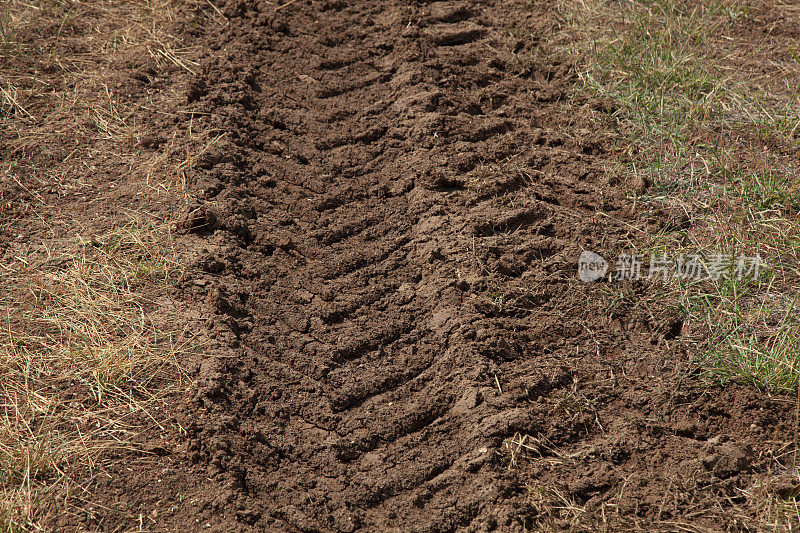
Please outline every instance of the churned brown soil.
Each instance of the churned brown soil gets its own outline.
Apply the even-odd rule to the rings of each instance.
[[[212,138],[186,167],[190,202],[179,225],[190,268],[174,296],[197,311],[209,356],[190,370],[197,386],[174,398],[175,433],[149,455],[118,453],[95,485],[91,511],[49,518],[56,528],[246,531],[409,531],[662,528],[731,529],[753,526],[756,511],[748,494],[772,475],[772,459],[790,439],[795,405],[747,387],[706,388],[692,375],[692,353],[681,339],[682,321],[651,296],[649,283],[580,282],[576,259],[584,248],[610,257],[635,248],[643,235],[675,228],[672,213],[653,205],[635,205],[628,193],[647,184],[629,182],[614,172],[625,153],[606,118],[611,103],[570,96],[577,77],[571,60],[545,45],[559,26],[553,5],[523,1],[450,2],[299,0],[277,10],[275,3],[230,1],[218,7],[228,21],[183,34],[198,50],[179,119]]]

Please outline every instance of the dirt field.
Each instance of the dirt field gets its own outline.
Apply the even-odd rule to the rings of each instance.
[[[163,21],[173,47],[130,48],[93,67],[103,81],[81,101],[117,96],[129,112],[110,111],[106,124],[124,123],[101,140],[75,131],[77,112],[15,106],[4,107],[4,125],[41,133],[23,142],[9,130],[0,133],[0,154],[23,161],[3,174],[1,237],[10,309],[26,308],[23,258],[38,254],[50,269],[63,269],[53,257],[78,232],[90,258],[112,246],[108,236],[123,222],[152,231],[177,266],[143,282],[141,308],[171,363],[145,367],[158,378],[141,390],[119,384],[129,394],[115,405],[133,431],[128,443],[107,447],[69,499],[49,495],[39,512],[44,529],[266,531],[758,530],[776,522],[774,500],[793,501],[796,478],[791,469],[797,425],[795,399],[740,380],[711,381],[696,362],[709,337],[681,312],[680,298],[649,281],[604,280],[586,284],[578,278],[578,255],[588,249],[609,258],[634,250],[649,254],[655,236],[686,235],[694,211],[647,194],[655,184],[625,169],[637,156],[615,116],[622,103],[581,90],[582,59],[563,45],[570,38],[562,4],[511,0],[455,2],[301,0],[286,3],[231,1],[178,5]],[[765,43],[759,31],[775,4],[728,28],[742,43]],[[796,9],[771,24],[786,31],[782,42],[798,38]],[[77,45],[92,51],[89,22],[72,30]],[[90,3],[74,4],[85,20],[106,16]],[[59,169],[66,184],[48,188],[44,176]],[[158,398],[153,409],[130,408],[141,397]],[[9,336],[25,317],[8,315]],[[60,88],[79,85],[57,77]]]

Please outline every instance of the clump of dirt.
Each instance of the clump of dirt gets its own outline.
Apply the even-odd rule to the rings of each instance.
[[[610,175],[616,141],[603,119],[606,103],[567,98],[575,77],[570,63],[541,45],[558,26],[548,7],[508,1],[418,3],[384,0],[364,2],[296,2],[277,11],[273,3],[228,1],[221,9],[229,23],[207,38],[209,53],[186,93],[197,126],[220,138],[194,161],[193,201],[181,227],[197,247],[198,260],[181,290],[201,308],[218,354],[197,368],[197,384],[183,410],[185,453],[129,463],[99,488],[109,510],[103,524],[136,522],[142,511],[158,527],[323,531],[566,528],[649,523],[737,524],[733,506],[747,504],[743,494],[764,471],[773,437],[785,435],[791,407],[742,387],[706,391],[692,379],[690,357],[678,341],[681,326],[664,315],[646,283],[582,283],[576,275],[578,254],[589,249],[611,257],[665,222],[657,211],[635,211],[627,191],[641,186]]]

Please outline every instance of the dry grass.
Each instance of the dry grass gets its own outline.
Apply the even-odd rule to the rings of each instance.
[[[95,238],[96,244],[79,242],[53,258],[39,253],[12,257],[9,263],[0,265],[0,302],[6,311],[0,353],[0,529],[35,529],[44,504],[76,493],[87,497],[90,483],[103,453],[113,449],[134,448],[143,420],[157,426],[157,412],[165,395],[184,385],[179,364],[182,353],[191,343],[163,316],[152,313],[159,305],[144,295],[157,292],[182,272],[165,227],[132,223]]]
[[[13,0],[5,4],[7,10],[5,36],[0,47],[0,120],[8,123],[8,160],[23,165],[30,154],[38,151],[42,145],[72,144],[76,152],[67,157],[86,161],[88,167],[103,158],[132,159],[137,155],[146,127],[142,120],[153,116],[189,118],[168,99],[174,95],[176,87],[163,85],[166,80],[197,73],[197,49],[186,47],[173,33],[172,27],[190,11],[197,26],[217,24],[224,21],[210,3],[200,0],[183,2],[176,0],[95,1],[45,0],[23,1]],[[147,96],[130,97],[131,88],[141,87]]]
[[[144,149],[142,142],[154,117],[188,116],[174,104],[185,100],[180,92],[185,79],[197,71],[197,50],[188,48],[171,32],[175,21],[191,13],[198,26],[225,22],[208,1],[151,0],[11,0],[0,5],[0,339],[0,531],[41,531],[45,520],[91,501],[92,482],[102,473],[104,459],[110,450],[140,450],[142,432],[162,432],[164,398],[187,384],[180,365],[188,350],[198,350],[168,298],[169,287],[182,275],[183,267],[172,233],[176,217],[185,204],[186,176],[195,155],[215,141],[196,131],[162,131],[158,149]]]

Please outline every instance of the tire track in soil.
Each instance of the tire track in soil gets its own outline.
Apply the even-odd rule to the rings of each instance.
[[[449,3],[417,6],[380,2],[349,5],[330,3],[304,7],[270,22],[278,31],[233,65],[207,67],[210,99],[235,98],[221,82],[232,73],[256,72],[238,99],[246,103],[234,130],[243,141],[230,150],[242,159],[212,202],[221,207],[220,219],[253,216],[244,234],[224,224],[211,240],[254,272],[252,281],[237,279],[228,293],[246,294],[251,316],[229,327],[232,336],[246,324],[239,361],[224,363],[197,398],[210,414],[196,425],[195,460],[212,463],[212,473],[253,496],[251,515],[301,529],[409,526],[428,522],[446,527],[469,524],[487,502],[524,501],[525,495],[499,458],[486,451],[517,432],[539,434],[543,417],[523,399],[534,384],[539,395],[572,383],[571,373],[551,357],[530,358],[531,309],[523,309],[505,317],[484,297],[491,286],[507,284],[493,272],[505,270],[525,286],[550,282],[541,298],[561,300],[573,273],[549,275],[536,261],[539,243],[549,251],[577,253],[574,229],[560,226],[558,209],[531,196],[526,186],[476,194],[468,189],[463,171],[512,157],[528,169],[548,172],[540,165],[528,166],[530,159],[555,160],[543,186],[571,185],[588,176],[584,200],[565,187],[558,199],[569,215],[591,214],[601,193],[590,181],[597,174],[592,160],[570,150],[537,144],[536,136],[554,111],[531,94],[545,93],[543,100],[559,98],[564,80],[548,83],[554,72],[508,72],[512,54],[496,50],[536,44],[515,41],[506,34],[531,20],[502,18],[522,6]],[[515,379],[500,393],[493,376]],[[554,350],[545,339],[538,339],[539,351]],[[247,247],[229,249],[236,237]],[[519,513],[509,504],[507,522]],[[556,325],[544,309],[539,310],[552,327]],[[548,22],[534,19],[532,30]]]
[[[510,76],[498,48],[515,46],[504,33],[525,22],[496,20],[496,4],[434,4],[427,7],[375,2],[346,6],[334,3],[306,6],[270,22],[278,31],[233,69],[209,66],[206,85],[222,93],[218,76],[258,71],[239,99],[252,103],[234,131],[251,146],[240,142],[241,169],[225,177],[222,192],[211,201],[221,209],[220,219],[248,216],[235,209],[252,210],[242,248],[231,250],[225,224],[210,240],[256,272],[251,280],[236,279],[227,292],[246,294],[249,316],[229,329],[232,338],[246,322],[239,361],[222,363],[198,398],[209,414],[196,425],[195,459],[217,466],[212,472],[253,497],[248,516],[306,530],[441,524],[443,528],[469,524],[487,500],[524,500],[499,459],[484,451],[517,432],[539,433],[540,415],[508,398],[521,395],[525,380],[499,394],[493,376],[509,376],[503,365],[524,355],[522,342],[491,325],[494,310],[475,305],[490,285],[473,250],[494,247],[501,258],[536,235],[544,235],[549,247],[566,248],[554,234],[555,211],[520,188],[477,195],[468,190],[463,171],[512,156],[524,163],[534,154],[556,152],[533,142],[532,114],[541,106],[527,93],[562,89],[535,80],[535,75]],[[539,380],[541,392],[571,383],[568,372],[540,359],[526,373]],[[518,266],[519,274],[536,272],[535,251]],[[588,173],[591,162],[574,161]],[[247,178],[248,167],[264,178]],[[221,439],[227,444],[223,452],[214,448]]]
[[[637,229],[657,230],[663,222],[659,213],[636,216],[625,196],[626,184],[609,185],[610,137],[598,130],[594,102],[568,103],[564,96],[573,80],[569,67],[538,49],[540,38],[555,30],[553,14],[528,2],[298,2],[279,12],[269,3],[228,2],[223,11],[229,20],[210,47],[212,52],[189,92],[203,124],[226,136],[196,161],[196,200],[186,228],[200,236],[198,269],[186,286],[206,294],[203,306],[220,355],[203,363],[188,412],[188,469],[217,487],[198,492],[190,508],[217,529],[257,527],[272,530],[426,530],[531,528],[551,519],[532,503],[531,487],[555,484],[582,506],[612,501],[624,512],[651,519],[680,515],[680,502],[664,504],[666,483],[713,433],[745,431],[734,415],[748,410],[749,391],[732,389],[717,401],[692,405],[699,393],[678,383],[688,364],[685,353],[664,341],[672,327],[638,306],[610,311],[599,286],[581,284],[575,275],[576,258],[583,248],[615,253],[628,246]],[[538,450],[549,461],[511,468],[502,444],[519,432],[549,443]],[[626,479],[625,497],[617,492]]]

